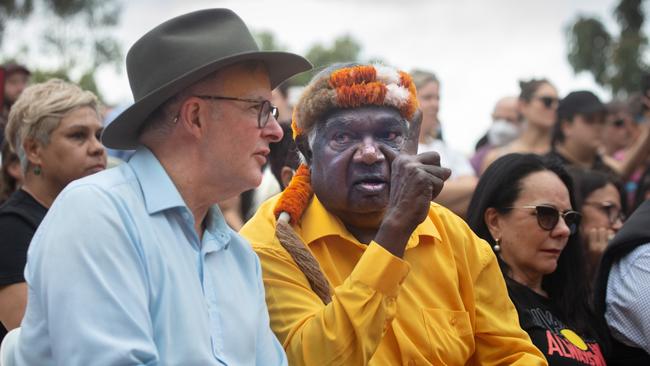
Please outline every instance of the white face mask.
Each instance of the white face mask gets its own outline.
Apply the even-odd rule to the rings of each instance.
[[[505,120],[498,120],[493,122],[489,129],[487,133],[488,143],[492,146],[502,146],[510,142],[519,136],[520,132],[520,128],[512,123]]]

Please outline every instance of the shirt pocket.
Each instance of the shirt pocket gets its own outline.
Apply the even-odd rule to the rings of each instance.
[[[475,347],[473,330],[468,312],[464,311],[453,311],[444,309],[424,308],[422,314],[430,348],[433,356],[433,360],[444,361],[443,364],[452,365],[464,365],[474,352]]]

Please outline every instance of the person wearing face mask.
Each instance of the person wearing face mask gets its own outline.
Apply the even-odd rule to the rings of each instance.
[[[518,137],[521,131],[521,118],[518,111],[517,98],[512,96],[507,96],[498,100],[494,108],[492,115],[492,124],[486,133],[477,143],[475,148],[476,152],[469,161],[477,174],[480,174],[480,169],[486,156],[492,149],[506,145]]]
[[[518,109],[522,119],[522,123],[521,134],[514,140],[502,147],[491,150],[486,156],[480,170],[482,172],[494,161],[498,158],[509,153],[526,153],[545,154],[550,151],[551,143],[551,131],[556,119],[556,113],[559,99],[557,89],[546,79],[533,79],[526,81],[521,81],[520,86],[521,90],[518,101]]]

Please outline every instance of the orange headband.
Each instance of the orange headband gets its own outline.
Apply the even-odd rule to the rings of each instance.
[[[293,112],[291,125],[294,139],[309,132],[314,126],[317,120],[327,111],[334,108],[355,108],[367,105],[389,106],[398,109],[400,113],[407,121],[412,119],[418,107],[417,95],[415,86],[410,75],[390,67],[378,65],[359,65],[336,70],[328,76],[312,81],[303,93]],[[301,164],[289,184],[276,204],[274,211],[276,218],[295,224],[299,221],[310,200],[313,193],[310,183],[310,174],[309,169],[305,164]]]
[[[366,105],[388,106],[398,109],[400,113],[405,119],[410,120],[418,108],[418,104],[415,86],[409,74],[387,66],[375,65],[360,65],[335,70],[329,76],[313,81],[306,89],[295,108],[292,117],[293,138],[305,134],[313,128],[319,117],[329,110],[335,108],[355,108]]]

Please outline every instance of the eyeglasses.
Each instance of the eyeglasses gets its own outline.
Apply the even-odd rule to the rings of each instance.
[[[608,218],[610,226],[613,226],[619,219],[622,223],[626,219],[625,215],[618,206],[611,202],[584,202],[583,205],[588,205],[593,206],[605,213]]]
[[[547,205],[526,205],[528,206],[512,207],[506,207],[506,209],[534,209],[539,227],[547,231],[551,231],[555,228],[559,221],[560,216],[561,216],[570,230],[570,234],[576,234],[580,222],[581,216],[579,212],[568,210],[564,212],[560,212],[557,208]]]
[[[615,127],[618,128],[620,128],[624,127],[625,123],[626,122],[622,119],[618,119],[610,123]]]
[[[550,96],[536,96],[535,99],[540,100],[547,109],[549,109],[553,107],[557,107],[559,100],[558,98]]]
[[[258,128],[263,129],[267,124],[271,115],[277,120],[279,117],[279,111],[277,107],[271,104],[269,100],[261,100],[241,98],[220,96],[200,95],[193,95],[193,96],[201,99],[212,100],[219,100],[238,101],[251,103],[255,103],[259,106],[258,123]]]

